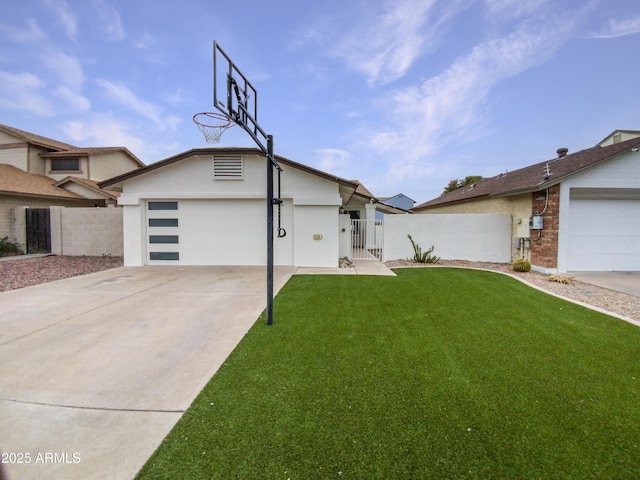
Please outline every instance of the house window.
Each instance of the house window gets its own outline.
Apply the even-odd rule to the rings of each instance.
[[[149,243],[154,244],[179,244],[179,235],[149,235]]]
[[[148,210],[178,210],[178,201],[148,201]]]
[[[148,218],[149,227],[177,227],[179,226],[177,218]]]
[[[60,158],[58,159],[51,159],[51,171],[55,172],[64,171],[80,171],[80,159],[76,158]]]
[[[179,252],[150,252],[150,260],[179,260]]]
[[[243,180],[243,160],[241,155],[214,155],[213,160],[213,178],[216,180]]]
[[[614,144],[619,143],[622,141],[622,137],[621,133],[618,133],[613,135],[613,142]]]

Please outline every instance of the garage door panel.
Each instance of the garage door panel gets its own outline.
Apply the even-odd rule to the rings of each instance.
[[[209,265],[266,265],[266,208],[264,200],[226,200],[220,199],[198,200],[177,200],[177,208],[171,211],[148,210],[146,233],[147,257],[148,262],[154,264]],[[283,238],[277,238],[277,209],[274,209],[274,264],[279,265],[293,265],[293,237],[292,206],[290,200],[284,202],[281,213],[281,224],[288,234]],[[165,240],[172,243],[157,243]]]
[[[181,202],[182,214],[180,219],[183,232],[181,239],[181,263],[186,264],[221,265],[257,265],[265,263],[265,252],[266,246],[263,232],[264,216],[263,202],[257,201],[196,200]]]
[[[581,199],[571,200],[570,204],[568,250],[568,271],[587,271],[640,270],[640,200],[623,200]]]

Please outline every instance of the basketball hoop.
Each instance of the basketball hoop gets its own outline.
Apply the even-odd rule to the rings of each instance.
[[[193,116],[193,120],[194,122],[203,134],[207,143],[218,144],[223,133],[234,124],[231,119],[225,115],[211,112],[201,112]]]

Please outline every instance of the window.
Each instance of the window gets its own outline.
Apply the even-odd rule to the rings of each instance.
[[[76,158],[57,158],[55,159],[51,159],[51,171],[57,172],[58,171],[80,171],[80,159]]]
[[[242,156],[238,155],[215,155],[213,158],[213,176],[215,180],[243,180],[243,165]]]
[[[178,201],[148,201],[148,210],[178,210]]]
[[[149,218],[149,227],[177,227],[179,226],[177,218]]]
[[[179,252],[150,252],[150,260],[179,260]]]
[[[614,144],[619,143],[622,141],[622,137],[621,133],[618,133],[613,135],[613,142]]]
[[[149,243],[154,244],[179,244],[179,235],[149,235]]]

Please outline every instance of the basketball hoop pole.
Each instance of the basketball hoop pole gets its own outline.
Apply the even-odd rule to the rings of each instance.
[[[273,302],[274,262],[274,247],[273,220],[274,216],[273,211],[274,202],[273,187],[273,171],[274,167],[273,144],[273,135],[267,135],[267,160],[266,164],[267,170],[267,301],[266,314],[267,318],[266,322],[268,326],[273,324]]]
[[[282,203],[281,198],[274,198],[274,190],[273,186],[274,178],[273,169],[283,170],[274,158],[273,135],[266,134],[257,121],[257,92],[251,84],[214,39],[213,47],[214,51],[213,65],[214,69],[214,106],[226,116],[246,131],[267,157],[267,173],[266,177],[267,185],[266,201],[267,205],[267,294],[266,321],[267,325],[273,325],[274,239],[274,214],[273,207]],[[220,93],[226,92],[225,97],[219,97],[218,92],[218,82],[225,85],[225,90],[220,89]],[[220,59],[221,65],[217,66]]]

